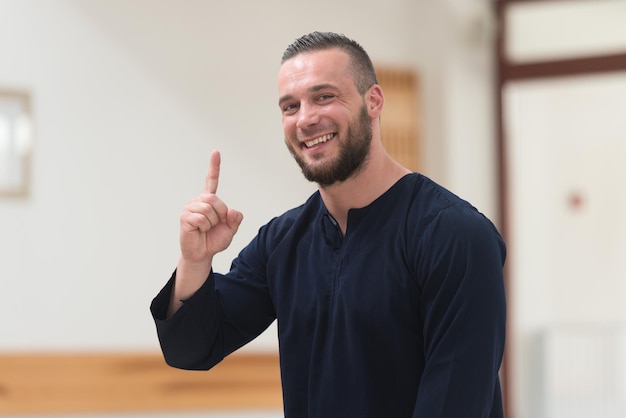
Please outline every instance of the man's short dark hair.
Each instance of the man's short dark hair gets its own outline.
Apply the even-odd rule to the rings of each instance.
[[[290,45],[286,49],[282,57],[281,64],[294,57],[303,53],[338,48],[347,53],[350,58],[350,68],[353,72],[355,84],[360,94],[364,94],[373,84],[378,84],[374,67],[370,58],[367,53],[360,44],[344,35],[330,32],[318,32],[316,31],[303,36],[297,39]]]

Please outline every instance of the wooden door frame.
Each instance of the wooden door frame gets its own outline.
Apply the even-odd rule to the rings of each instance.
[[[507,84],[513,81],[562,77],[619,71],[626,71],[626,52],[617,54],[582,57],[577,58],[516,63],[509,60],[506,53],[507,29],[506,13],[511,5],[524,3],[528,4],[553,2],[556,0],[494,0],[493,5],[495,12],[497,30],[495,39],[496,75],[495,103],[496,119],[497,192],[499,196],[498,212],[501,232],[505,240],[510,236],[510,230],[511,222],[510,213],[508,165],[506,159],[507,151],[507,141],[504,123],[504,90]],[[513,395],[510,389],[512,380],[511,371],[511,346],[507,343],[502,368],[503,392],[505,407],[505,417],[514,418]],[[505,282],[510,306],[512,301],[509,269],[505,265]],[[509,308],[508,323],[509,335],[512,321]]]

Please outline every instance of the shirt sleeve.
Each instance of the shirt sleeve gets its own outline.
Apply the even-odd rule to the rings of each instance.
[[[169,281],[153,300],[150,308],[155,323],[160,344],[166,363],[176,368],[195,370],[207,370],[222,360],[225,355],[219,340],[219,314],[215,297],[213,272],[207,279],[201,288],[187,300],[183,304],[171,317],[167,318],[167,311],[176,276],[175,271]]]
[[[489,418],[502,416],[502,401],[498,374],[504,350],[506,319],[506,308],[503,272],[505,245],[493,224],[481,214],[470,207],[455,205],[441,211],[429,224],[419,245],[417,268],[421,289],[425,368],[420,383],[413,417],[446,418]]]
[[[166,362],[171,366],[183,369],[198,370],[208,370],[229,354],[252,340],[265,330],[276,318],[264,273],[264,263],[252,241],[233,262],[230,272],[224,275],[212,271],[203,286],[182,305],[171,317],[167,318],[167,310],[176,276],[175,272],[165,286],[153,300],[151,306],[151,311],[156,327],[160,345]]]

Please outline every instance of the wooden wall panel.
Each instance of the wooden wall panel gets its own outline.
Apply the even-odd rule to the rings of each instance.
[[[235,409],[261,408],[282,409],[282,397],[278,359],[277,354],[233,354],[208,372],[179,370],[167,366],[160,354],[108,353],[57,354],[0,354],[0,415],[86,413],[182,410]]]
[[[387,67],[381,67],[376,69],[379,82],[383,90],[385,98],[384,110],[381,116],[381,132],[383,145],[389,154],[401,164],[413,171],[419,171],[420,165],[420,125],[421,121],[418,96],[418,84],[417,75],[411,70],[407,69]]]

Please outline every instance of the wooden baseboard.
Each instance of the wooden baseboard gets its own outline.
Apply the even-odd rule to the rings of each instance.
[[[277,354],[233,354],[208,372],[178,370],[167,366],[160,354],[110,353],[64,353],[60,354],[0,354],[0,415],[9,414],[131,412],[143,411],[272,408],[282,409],[282,396],[278,358]]]

